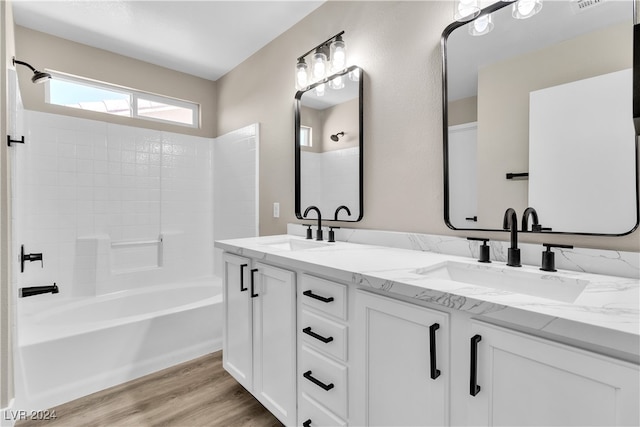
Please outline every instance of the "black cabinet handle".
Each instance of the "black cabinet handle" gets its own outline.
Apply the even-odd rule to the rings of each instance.
[[[429,327],[430,341],[430,375],[431,379],[435,380],[441,375],[441,371],[437,369],[436,348],[436,332],[440,326],[438,323],[434,323]]]
[[[247,291],[247,289],[248,288],[244,287],[244,276],[243,271],[244,273],[244,268],[248,266],[248,264],[244,264],[240,265],[240,292]]]
[[[482,388],[477,384],[477,347],[478,343],[482,339],[480,335],[476,334],[471,338],[470,353],[470,392],[471,396],[476,396]]]
[[[303,291],[303,295],[307,296],[320,301],[327,303],[334,301],[334,297],[324,297],[314,294],[311,290]]]
[[[312,423],[312,421],[313,420],[309,419],[302,423],[303,427],[311,427]]]
[[[335,387],[333,383],[328,384],[328,385],[323,383],[317,379],[312,376],[312,371],[310,370],[303,374],[303,377],[320,387],[326,391],[328,391]]]
[[[255,280],[255,272],[259,271],[257,270],[259,269],[251,269],[251,280],[250,284],[251,290],[251,298],[254,298],[258,296],[258,294],[254,292]]]
[[[316,333],[311,330],[311,327],[307,327],[302,330],[302,332],[324,343],[328,343],[332,341],[333,341],[333,337],[324,337]]]

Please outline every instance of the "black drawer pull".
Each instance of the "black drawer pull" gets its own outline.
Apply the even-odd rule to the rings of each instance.
[[[309,419],[302,423],[303,427],[311,427],[312,423],[312,421],[313,420]]]
[[[323,297],[315,294],[310,290],[308,290],[303,292],[303,295],[316,299],[325,303],[328,303],[334,301],[334,298],[332,297]]]
[[[248,266],[248,264],[241,264],[240,267],[240,292],[247,291],[247,289],[248,288],[244,287],[244,276],[243,271],[244,273],[244,268]]]
[[[316,333],[311,330],[311,327],[307,327],[302,330],[302,332],[324,343],[328,343],[332,341],[333,341],[333,337],[324,337]]]
[[[328,385],[323,383],[317,379],[312,376],[312,371],[310,370],[303,374],[303,377],[320,387],[326,391],[328,391],[335,387],[333,383],[328,384]]]
[[[254,298],[258,296],[258,294],[254,292],[255,280],[255,272],[259,271],[257,270],[259,269],[252,269],[251,272],[251,280],[250,284],[251,290],[251,298]]]
[[[480,392],[481,388],[477,383],[477,346],[481,339],[480,335],[476,334],[471,338],[470,355],[470,395],[475,396]]]
[[[437,379],[441,375],[441,371],[437,369],[436,348],[436,332],[440,326],[438,323],[434,323],[429,327],[430,339],[430,376],[433,380]]]

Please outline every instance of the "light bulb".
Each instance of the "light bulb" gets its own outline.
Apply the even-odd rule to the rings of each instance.
[[[312,70],[313,76],[316,81],[320,80],[324,78],[326,74],[326,65],[327,57],[323,52],[318,49],[313,55],[312,64]]]
[[[306,63],[303,58],[299,60],[296,66],[296,87],[299,91],[304,88],[308,85],[308,68]]]
[[[330,87],[333,89],[338,90],[344,88],[345,84],[344,85],[344,80],[342,75],[338,76],[337,76],[330,81]]]
[[[531,17],[537,14],[542,8],[542,0],[517,0],[513,5],[512,16],[517,19],[526,19]]]
[[[355,82],[359,81],[360,77],[360,70],[358,69],[356,69],[349,72],[349,78],[350,80]]]
[[[484,15],[480,17],[473,21],[469,27],[469,33],[474,36],[478,36],[483,35],[488,33],[493,30],[494,25],[492,22],[492,18],[491,14],[487,14],[489,15]]]
[[[325,95],[325,85],[324,83],[315,87],[316,96],[320,97]]]
[[[331,51],[330,55],[331,57],[332,71],[337,71],[341,70],[345,67],[346,63],[346,47],[345,43],[342,39],[341,36],[337,36],[336,40],[331,44]]]
[[[472,19],[479,15],[480,11],[480,8],[478,4],[478,0],[457,0],[455,4],[455,8],[454,16],[455,20],[460,21],[467,21]]]

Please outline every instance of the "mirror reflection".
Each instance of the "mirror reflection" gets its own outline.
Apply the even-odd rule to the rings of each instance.
[[[296,216],[301,220],[305,210],[310,206],[316,206],[320,211],[324,220],[359,221],[362,217],[362,69],[354,66],[310,86],[305,90],[297,93],[295,125],[296,131],[296,197],[295,204]]]
[[[545,1],[541,11],[528,19],[514,19],[510,3],[497,3],[487,8],[474,22],[451,24],[443,34],[445,131],[445,219],[453,229],[502,229],[504,211],[510,207],[516,209],[519,219],[527,207],[533,207],[537,212],[542,231],[588,234],[624,234],[633,230],[638,222],[637,205],[637,154],[632,112],[633,1],[580,2]],[[477,31],[488,27],[475,22],[486,16],[491,15],[490,31]]]

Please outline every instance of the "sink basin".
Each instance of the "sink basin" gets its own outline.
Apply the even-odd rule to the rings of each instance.
[[[587,280],[576,279],[552,273],[540,271],[534,271],[511,267],[495,266],[484,264],[470,264],[452,261],[448,261],[429,267],[416,270],[412,272],[434,280],[444,280],[481,287],[507,291],[565,302],[573,303],[582,292],[588,284]]]
[[[294,239],[286,238],[284,239],[275,240],[259,243],[262,245],[267,246],[271,248],[282,250],[291,251],[295,251],[329,246],[330,242],[310,240]]]

